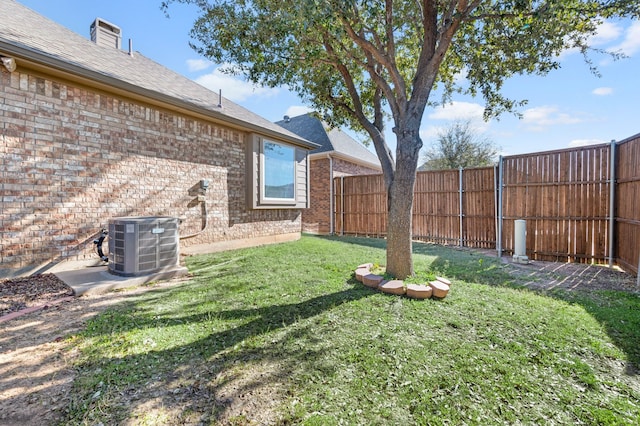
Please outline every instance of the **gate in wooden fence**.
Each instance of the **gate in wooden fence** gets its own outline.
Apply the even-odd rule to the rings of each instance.
[[[501,158],[498,167],[418,172],[414,192],[413,223],[413,238],[417,240],[479,248],[494,248],[501,254],[512,254],[514,249],[514,221],[521,218],[527,221],[526,249],[530,259],[591,263],[616,263],[628,270],[637,273],[640,266],[640,134],[622,142]],[[387,200],[382,175],[338,177],[334,181],[334,234],[385,237],[387,221]]]

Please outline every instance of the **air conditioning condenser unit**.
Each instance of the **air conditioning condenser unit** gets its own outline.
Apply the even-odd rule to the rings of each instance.
[[[179,235],[178,231],[179,219],[174,217],[154,216],[152,217],[124,217],[114,218],[109,221],[109,262],[108,266],[109,272],[117,275],[130,276],[146,275],[153,273],[175,269],[179,267]]]

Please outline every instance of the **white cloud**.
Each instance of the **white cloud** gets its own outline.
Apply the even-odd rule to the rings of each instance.
[[[459,101],[454,101],[440,107],[436,107],[432,113],[428,115],[428,119],[437,120],[482,120],[485,107],[476,103],[463,102]]]
[[[610,51],[622,53],[627,56],[632,56],[640,50],[640,21],[634,21],[631,25],[626,31],[624,40],[619,44],[609,49]]]
[[[604,21],[596,28],[596,32],[588,38],[587,43],[590,46],[600,48],[617,40],[623,34],[623,28],[619,25],[610,21]],[[564,50],[559,56],[559,59],[562,60],[566,57],[572,54],[578,53],[580,49],[574,48]]]
[[[306,106],[300,105],[294,105],[289,107],[286,111],[285,115],[289,116],[290,117],[294,117],[306,114],[314,111],[313,110],[313,109]]]
[[[423,141],[431,140],[435,140],[437,138],[439,134],[441,134],[446,131],[446,127],[440,126],[430,126],[428,127],[420,130],[420,136]]]
[[[210,61],[202,59],[190,59],[186,61],[188,69],[191,72],[195,72],[204,70],[209,68],[213,65]]]
[[[195,79],[196,82],[215,92],[222,90],[222,96],[234,102],[241,102],[252,96],[268,97],[276,95],[279,90],[275,88],[270,88],[257,86],[252,83],[244,81],[231,75],[220,72],[223,67],[219,67],[209,73],[201,76]]]
[[[469,121],[470,130],[476,133],[485,133],[489,128],[489,123],[485,121],[483,117],[484,111],[484,106],[480,104],[460,101],[453,101],[453,102],[434,108],[431,113],[427,115],[427,120],[437,120],[453,122],[456,121]],[[435,139],[439,134],[447,131],[450,123],[439,125],[430,124],[429,126],[420,130],[420,135],[423,140]]]
[[[557,106],[542,106],[528,109],[523,112],[522,122],[532,131],[540,131],[547,127],[555,125],[561,125],[576,124],[582,122],[582,119],[567,113],[561,112]]]
[[[589,38],[589,44],[592,46],[602,46],[609,43],[614,41],[620,37],[623,31],[622,27],[612,22],[608,21],[604,21],[598,26],[595,34]]]
[[[613,93],[613,89],[610,87],[601,87],[594,89],[592,92],[592,94],[596,95],[601,96],[611,95]]]
[[[569,143],[569,147],[578,147],[597,144],[602,144],[607,142],[607,141],[596,139],[575,139],[577,140],[573,140]]]
[[[459,72],[454,75],[454,83],[460,86],[462,86],[466,85],[468,81],[467,79],[467,75],[469,71],[468,67],[463,67]]]

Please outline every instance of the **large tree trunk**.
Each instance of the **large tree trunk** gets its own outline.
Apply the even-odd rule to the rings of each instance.
[[[387,260],[386,271],[397,279],[404,279],[414,274],[412,258],[412,215],[413,199],[417,165],[420,150],[422,143],[418,135],[419,122],[415,129],[404,132],[398,132],[398,143],[396,167],[393,179],[388,189]]]
[[[388,273],[398,279],[404,279],[413,274],[412,251],[412,225],[413,183],[409,184],[407,181],[400,182],[395,180],[388,192],[389,202],[389,210],[387,230],[387,249],[386,253],[387,263],[386,269]]]

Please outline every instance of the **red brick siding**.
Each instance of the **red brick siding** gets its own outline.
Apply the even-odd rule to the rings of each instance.
[[[331,230],[331,166],[328,157],[310,160],[310,208],[302,210],[302,231],[317,234],[329,234]],[[347,176],[365,174],[378,174],[381,172],[375,169],[366,167],[340,159],[332,158],[333,173],[333,177]]]
[[[195,238],[181,241],[182,246],[201,243],[301,232],[300,210],[248,210],[245,198],[245,134],[236,130],[109,94],[101,93],[71,84],[38,77],[22,72],[6,73],[0,72],[0,179],[0,277],[29,266],[64,260],[78,260],[95,257],[92,241],[101,227],[106,227],[109,218],[123,216],[167,215],[186,218],[179,232],[183,235],[198,231],[202,223],[202,209],[191,189],[202,179],[208,179],[211,184],[206,195],[208,226],[204,233]]]
[[[330,231],[330,168],[330,161],[325,157],[320,159],[314,159],[310,161],[310,177],[309,208],[302,210],[302,231],[317,234],[328,234]]]
[[[380,169],[376,169],[360,165],[340,159],[334,159],[333,162],[334,173],[334,177],[347,176],[359,175],[378,174],[382,173]]]

